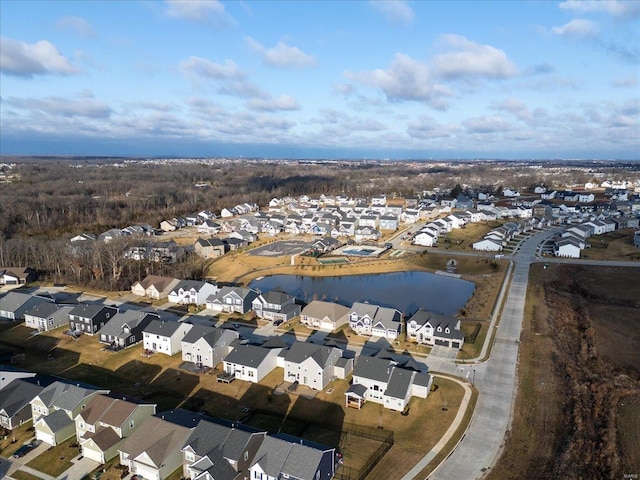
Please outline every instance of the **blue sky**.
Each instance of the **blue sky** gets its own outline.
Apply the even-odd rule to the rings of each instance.
[[[510,1],[215,1],[44,1],[0,0],[0,154],[48,154],[367,158],[600,158],[640,159],[640,1],[580,0],[528,2]]]

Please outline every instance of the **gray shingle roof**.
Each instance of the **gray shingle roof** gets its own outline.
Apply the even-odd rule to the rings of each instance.
[[[310,343],[301,342],[295,341],[285,355],[285,360],[294,363],[299,364],[310,357],[321,367],[324,368],[332,353],[336,350],[339,352],[339,349],[332,347],[323,346]]]
[[[349,309],[346,307],[336,303],[314,300],[304,307],[301,313],[304,316],[312,318],[322,319],[326,317],[335,323],[336,322],[349,313]]]
[[[81,304],[73,308],[69,315],[78,316],[84,318],[93,318],[104,309],[108,309],[108,310],[113,317],[117,312],[117,308],[109,306],[98,304]]]
[[[263,441],[254,458],[252,465],[259,464],[264,472],[271,477],[280,478],[280,474],[293,445],[283,440],[268,436]]]
[[[14,415],[31,402],[44,388],[22,379],[17,379],[12,381],[9,385],[0,390],[0,410],[4,410],[9,418]]]
[[[407,395],[412,383],[415,372],[398,368],[393,368],[385,391],[385,395],[395,398],[402,399],[406,398]]]
[[[380,358],[364,356],[361,355],[358,359],[357,363],[354,368],[353,375],[356,376],[365,378],[380,382],[387,382],[391,373],[391,369],[393,368],[393,362]]]
[[[189,343],[193,343],[206,335],[216,332],[218,329],[212,326],[200,325],[195,324],[182,339],[183,342]]]
[[[41,417],[38,421],[42,420],[49,428],[53,433],[57,432],[61,430],[73,422],[67,413],[63,410],[56,410],[50,414],[46,416]]]
[[[170,337],[173,333],[177,331],[181,324],[181,322],[174,321],[152,320],[149,324],[144,330],[145,333],[153,334],[158,335]]]
[[[97,387],[92,388],[56,381],[42,390],[39,397],[47,407],[55,407],[69,411],[77,407],[86,397],[99,391]]]
[[[248,345],[237,345],[224,359],[224,361],[235,364],[254,368],[258,367],[272,350],[258,346]]]
[[[32,307],[25,312],[25,315],[35,316],[34,317],[47,319],[61,307],[55,303],[49,302],[43,302]]]
[[[124,325],[126,325],[131,329],[133,329],[150,318],[159,319],[158,315],[143,311],[127,310],[127,311],[119,313],[113,316],[113,318],[100,329],[98,333],[115,336],[122,334]],[[130,333],[124,335],[127,336],[132,334]]]

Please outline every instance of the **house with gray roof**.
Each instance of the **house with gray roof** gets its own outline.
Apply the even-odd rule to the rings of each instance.
[[[207,474],[217,480],[233,480],[246,477],[250,464],[267,433],[259,431],[241,424],[212,419],[202,419],[192,432],[182,449],[183,455],[183,477],[192,479],[207,478]]]
[[[31,401],[44,389],[44,385],[40,386],[30,378],[19,379],[14,380],[4,388],[0,390],[0,427],[11,430],[24,423],[32,420],[31,409]]]
[[[343,378],[346,370],[346,374],[350,373],[350,368],[335,369],[339,361],[342,357],[342,351],[335,347],[318,345],[311,343],[301,342],[295,341],[290,348],[284,352],[284,380],[290,382],[298,382],[303,385],[306,385],[316,390],[323,390],[336,377]],[[347,359],[351,361],[350,365],[353,366],[353,359]]]
[[[206,302],[207,308],[216,312],[233,313],[239,313],[244,314],[251,310],[253,300],[258,296],[260,292],[250,288],[231,286],[224,286],[215,294],[208,297]]]
[[[83,456],[90,459],[103,464],[118,455],[118,448],[129,435],[142,423],[144,419],[156,413],[156,404],[148,404],[138,401],[131,401],[125,397],[118,397],[114,395],[94,395],[87,405],[75,418],[76,434]]]
[[[367,335],[381,337],[391,339],[396,339],[402,330],[402,315],[400,311],[396,309],[378,306],[374,304],[355,302],[352,306],[349,315],[349,324],[351,329],[360,335]]]
[[[118,350],[130,347],[138,343],[143,340],[143,330],[154,320],[159,320],[159,315],[155,313],[135,310],[127,310],[127,311],[116,313],[111,320],[104,325],[98,332],[99,342],[107,344],[114,350]]]
[[[50,302],[52,300],[16,291],[10,291],[0,298],[0,319],[3,319],[15,321],[22,321],[26,312],[37,305],[43,303]]]
[[[274,289],[268,292],[259,294],[252,302],[252,308],[256,315],[260,318],[273,321],[277,320],[288,321],[299,315],[300,315],[300,305],[296,304],[294,296],[282,291],[278,289]]]
[[[36,305],[24,313],[25,322],[25,326],[40,331],[47,331],[69,325],[69,313],[75,308],[70,305],[62,305],[50,302],[44,302]]]
[[[304,480],[329,480],[334,476],[336,463],[335,448],[331,448],[312,444],[301,439],[287,436],[267,436],[262,443],[256,454],[249,470],[251,479],[279,479],[284,478]]]
[[[421,344],[430,345],[437,345],[460,349],[464,343],[464,334],[460,329],[460,319],[454,317],[433,313],[419,308],[407,321],[407,335],[411,340]]]
[[[246,345],[236,344],[231,352],[224,358],[223,363],[224,372],[238,379],[254,383],[258,383],[266,376],[278,366],[278,356],[283,348],[268,348],[247,344]]]
[[[163,320],[152,320],[143,330],[143,346],[145,351],[162,353],[171,356],[181,351],[182,347],[182,340],[187,333],[193,327],[192,323]]]
[[[431,387],[432,381],[431,375],[410,369],[400,368],[397,363],[392,360],[376,357],[360,356],[354,368],[352,384],[345,393],[346,407],[361,408],[366,400],[381,404],[386,408],[403,412],[412,397],[426,398]]]
[[[119,463],[128,468],[130,472],[142,478],[147,479],[163,480],[182,466],[182,448],[202,418],[194,413],[181,410],[167,412],[162,412],[144,419],[141,424],[122,444],[118,449],[119,455]]]
[[[104,390],[88,385],[67,383],[63,381],[55,381],[40,392],[31,402],[31,411],[37,439],[54,446],[63,441],[75,435],[75,418],[85,407],[94,395],[109,393],[109,390]]]
[[[233,349],[232,343],[239,338],[238,332],[234,330],[217,328],[210,326],[198,325],[194,325],[182,339],[182,359],[186,362],[191,362],[197,365],[212,368],[216,367]]]
[[[210,282],[193,280],[180,280],[168,294],[168,301],[172,303],[183,304],[187,304],[204,305],[208,297],[218,292],[219,290],[218,286]]]
[[[79,332],[90,335],[94,335],[108,322],[118,313],[118,308],[114,306],[110,306],[98,304],[79,304],[69,312],[69,326],[71,331],[75,332]]]

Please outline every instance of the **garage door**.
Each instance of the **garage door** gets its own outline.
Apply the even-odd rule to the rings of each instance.
[[[435,345],[443,346],[447,346],[448,347],[450,345],[448,341],[439,339],[435,339]]]
[[[99,463],[103,463],[102,453],[93,449],[86,447],[88,446],[83,446],[82,451],[83,456],[91,460],[93,460]]]
[[[36,430],[36,438],[41,441],[50,445],[55,445],[54,435]]]
[[[156,469],[139,464],[135,462],[135,473],[140,476],[146,480],[159,480],[159,473]]]
[[[460,343],[458,342],[452,342],[452,347],[455,348],[460,348]]]

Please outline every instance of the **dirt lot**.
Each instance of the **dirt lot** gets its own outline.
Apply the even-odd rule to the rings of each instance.
[[[638,268],[587,267],[570,265],[555,265],[545,270],[539,264],[532,267],[525,322],[521,344],[518,394],[512,427],[502,456],[489,477],[493,480],[522,478],[537,479],[613,479],[640,473],[640,309],[640,285]]]
[[[582,252],[582,258],[601,260],[640,260],[640,250],[633,246],[633,238],[634,230],[630,229],[616,231],[603,235],[593,236],[588,239],[591,248],[587,249]]]

